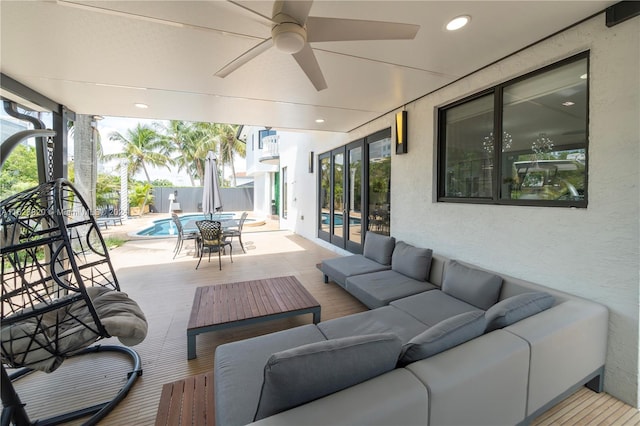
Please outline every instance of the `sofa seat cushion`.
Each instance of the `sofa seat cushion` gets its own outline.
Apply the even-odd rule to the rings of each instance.
[[[384,265],[376,262],[361,255],[349,255],[351,256],[346,256],[329,259],[323,261],[320,268],[324,275],[332,278],[337,283],[345,287],[346,278],[355,275],[365,274],[375,272],[392,269],[390,265]]]
[[[392,333],[399,337],[403,344],[427,328],[424,324],[404,312],[390,306],[386,306],[377,309],[350,315],[321,322],[317,326],[327,339],[333,339],[345,337],[369,334],[388,333]]]
[[[547,309],[554,305],[555,299],[551,294],[544,292],[528,292],[522,294],[510,297],[499,302],[487,310],[485,316],[487,320],[487,325],[486,332],[505,327],[530,316],[534,315]]]
[[[465,312],[474,311],[478,309],[474,306],[449,295],[440,290],[431,290],[391,302],[390,305],[407,313],[423,323],[428,327],[431,327],[443,320]]]
[[[365,235],[365,239],[363,247],[363,256],[380,264],[390,266],[391,262],[392,254],[394,250],[396,242],[394,237],[382,235],[369,231]]]
[[[404,242],[398,240],[392,255],[392,270],[419,281],[427,281],[429,277],[433,251],[431,249],[415,247]]]
[[[371,309],[388,305],[391,301],[436,288],[436,286],[424,281],[419,281],[400,273],[390,270],[386,270],[373,273],[353,276],[346,279],[346,290]]]
[[[442,291],[450,295],[475,306],[483,310],[486,310],[497,302],[499,298],[502,285],[502,277],[486,271],[469,267],[454,260],[449,261],[445,270],[442,287]]]
[[[401,345],[399,338],[393,334],[387,333],[342,338],[313,343],[274,353],[268,360],[264,368],[264,379],[257,411],[254,420],[259,420],[358,384],[392,370],[396,367]]]
[[[483,334],[486,326],[484,311],[478,310],[462,313],[442,321],[413,338],[403,346],[402,352],[399,363],[402,367],[414,362],[424,359],[459,345],[477,337]]]
[[[216,416],[215,424],[219,426],[232,425],[244,425],[252,422],[258,404],[263,378],[264,365],[273,353],[292,348],[302,345],[326,340],[316,325],[311,324],[239,341],[225,344],[218,346],[215,352],[214,367],[214,376]]]

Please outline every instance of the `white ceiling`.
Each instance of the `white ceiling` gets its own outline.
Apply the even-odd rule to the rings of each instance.
[[[313,43],[313,48],[329,89],[317,92],[292,57],[272,48],[223,79],[215,76],[215,71],[270,36],[270,28],[258,17],[235,4],[219,1],[87,1],[78,2],[94,7],[79,7],[56,1],[4,1],[0,3],[1,33],[0,68],[3,73],[81,114],[215,122],[269,126],[282,129],[308,129],[346,132],[567,27],[612,5],[615,1],[314,1],[309,14],[313,16],[389,21],[421,25],[416,38],[408,41],[360,41]],[[459,15],[471,15],[471,24],[456,32],[448,32],[443,28],[448,20]],[[243,6],[270,17],[273,1],[239,1]],[[142,111],[133,105],[139,101],[150,107]]]

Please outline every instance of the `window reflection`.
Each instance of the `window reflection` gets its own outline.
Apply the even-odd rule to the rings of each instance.
[[[369,157],[369,186],[368,190],[369,202],[368,230],[385,235],[390,235],[390,192],[391,188],[390,184],[391,176],[391,136],[368,143]]]

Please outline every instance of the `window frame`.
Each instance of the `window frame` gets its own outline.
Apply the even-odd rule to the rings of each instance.
[[[590,85],[590,51],[585,51],[531,72],[496,85],[436,109],[437,125],[436,131],[437,151],[436,165],[437,169],[437,202],[475,204],[510,205],[546,207],[570,207],[587,208],[588,202],[589,150],[589,113]],[[446,196],[447,151],[446,150],[446,111],[488,95],[493,95],[493,134],[502,135],[504,103],[503,93],[505,89],[515,84],[554,70],[560,67],[586,59],[587,81],[585,127],[584,200],[557,200],[501,198],[501,182],[503,177],[501,145],[494,149],[491,198],[455,197]]]

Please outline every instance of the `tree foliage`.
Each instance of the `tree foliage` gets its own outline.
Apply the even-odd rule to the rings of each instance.
[[[7,158],[0,172],[0,199],[4,199],[12,195],[32,187],[38,185],[38,176],[35,147],[24,144],[19,144],[11,153]]]

